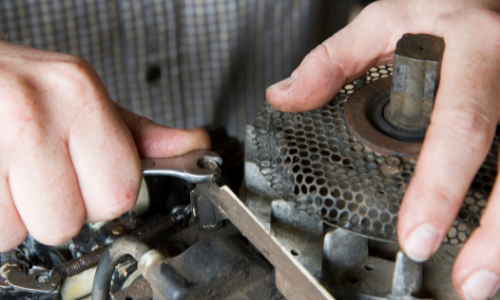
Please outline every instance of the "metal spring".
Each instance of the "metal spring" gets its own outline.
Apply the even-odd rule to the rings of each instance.
[[[161,235],[162,235],[173,229],[179,223],[174,215],[169,215],[156,221],[149,225],[142,228],[134,233],[130,234],[131,237],[137,238],[143,242],[147,243],[152,241]]]
[[[62,276],[72,276],[94,267],[98,265],[100,259],[108,246],[107,245],[97,249],[78,258],[66,262],[56,269]],[[176,227],[179,223],[175,216],[171,214],[144,227],[132,234],[129,235],[146,243],[152,241],[158,237],[169,232]]]

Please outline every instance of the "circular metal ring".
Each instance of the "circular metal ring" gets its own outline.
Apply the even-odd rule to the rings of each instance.
[[[377,123],[374,119],[372,114],[380,104],[390,97],[391,77],[378,80],[362,87],[349,97],[346,104],[344,113],[347,125],[352,134],[362,143],[367,147],[375,152],[385,156],[394,156],[399,157],[405,160],[417,160],[423,143],[415,142],[402,141],[388,135],[378,128]]]

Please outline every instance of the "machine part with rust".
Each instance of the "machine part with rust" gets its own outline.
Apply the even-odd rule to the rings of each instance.
[[[387,156],[397,156],[408,160],[417,158],[428,126],[440,77],[441,62],[445,47],[443,38],[422,34],[406,34],[398,41],[394,56],[394,72],[391,86],[388,78],[379,81],[362,88],[351,96],[345,107],[345,117],[348,128],[361,143],[380,154]]]
[[[400,204],[414,170],[414,162],[401,159],[395,175],[387,174],[386,157],[378,154],[358,141],[346,127],[343,109],[348,96],[341,93],[330,103],[319,109],[309,112],[292,114],[276,112],[270,106],[264,109],[253,127],[249,127],[246,146],[245,183],[251,186],[246,192],[294,202],[297,208],[311,215],[317,215],[327,224],[343,228],[368,237],[396,242],[396,227]],[[474,228],[478,226],[480,217],[486,205],[497,171],[498,136],[495,136],[489,153],[471,185],[458,215],[444,242],[455,245],[464,243]],[[258,215],[271,214],[271,202],[264,201],[254,207],[252,203],[248,204]],[[265,183],[253,184],[259,178],[263,178]],[[367,83],[367,87],[382,80]],[[354,97],[358,90],[351,89]],[[385,66],[379,70],[386,70]]]
[[[298,209],[319,217],[326,223],[372,238],[396,242],[396,227],[400,203],[413,173],[416,160],[421,144],[395,139],[379,129],[371,115],[383,116],[384,108],[389,101],[392,66],[382,66],[371,70],[365,76],[348,85],[329,103],[318,109],[308,112],[290,114],[276,111],[267,105],[262,110],[254,125],[247,129],[245,179],[251,182],[256,170],[266,179],[269,188],[251,186],[261,194],[265,193],[274,199],[282,199],[296,203]],[[444,243],[462,244],[477,226],[497,173],[498,134],[496,135],[485,161],[471,184],[463,205]],[[408,77],[405,82],[412,81]]]
[[[316,110],[299,113],[281,113],[266,104],[253,125],[248,125],[245,146],[245,185],[242,193],[245,203],[263,225],[290,251],[302,248],[295,257],[313,274],[317,274],[317,266],[321,265],[320,283],[338,298],[373,299],[417,298],[449,299],[456,296],[449,276],[459,249],[478,225],[497,174],[498,132],[495,136],[490,151],[470,186],[460,210],[439,251],[428,262],[416,264],[407,258],[398,256],[396,229],[400,204],[413,173],[421,144],[389,135],[380,125],[380,118],[395,129],[386,119],[384,112],[390,100],[392,64],[370,69],[364,76],[345,86],[331,102]],[[324,247],[322,257],[307,247],[309,242],[300,243],[293,237],[315,229],[311,236],[322,235]],[[295,219],[299,213],[305,213],[312,219],[320,219],[325,227],[316,229],[302,221],[284,230],[275,230],[274,226]],[[435,93],[436,87],[425,80],[415,86],[422,89],[420,99],[429,99],[428,95]],[[277,215],[274,207],[284,200],[290,204],[290,208]],[[426,67],[437,66],[439,58],[432,63],[426,62]],[[405,84],[411,84],[411,78],[405,77]],[[400,126],[400,132],[413,132]],[[353,252],[357,253],[355,257],[350,256]]]
[[[398,130],[387,122],[384,116],[384,110],[389,103],[391,83],[391,78],[383,78],[361,87],[350,96],[345,106],[342,118],[353,137],[364,146],[379,155],[399,157],[400,159],[408,161],[416,161],[422,147],[422,143],[400,139],[394,137],[396,131],[399,136],[411,136],[410,133]],[[390,136],[387,132],[394,133]]]

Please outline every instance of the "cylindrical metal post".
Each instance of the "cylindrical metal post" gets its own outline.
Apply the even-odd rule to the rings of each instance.
[[[398,129],[403,131],[424,135],[427,128],[430,123],[430,118],[438,85],[442,58],[445,46],[443,38],[424,34],[406,34],[398,41],[394,56],[394,69],[390,100],[384,112],[387,122]]]

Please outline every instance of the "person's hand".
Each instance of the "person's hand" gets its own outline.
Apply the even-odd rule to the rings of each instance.
[[[77,234],[84,222],[93,222],[115,218],[133,207],[140,187],[142,171],[139,157],[164,157],[180,155],[191,150],[210,147],[210,140],[206,132],[200,129],[186,130],[167,128],[132,113],[112,102],[99,77],[90,65],[82,58],[64,54],[47,52],[7,43],[0,41],[0,251],[6,251],[20,244],[26,237],[28,232],[38,241],[51,245],[57,244]]]
[[[290,77],[268,88],[266,95],[269,103],[278,110],[292,112],[314,109],[330,101],[345,84],[360,76],[370,67],[391,62],[396,43],[405,33],[425,33],[444,37],[446,47],[442,64],[440,84],[431,120],[414,175],[405,195],[400,211],[398,227],[398,238],[402,248],[408,256],[417,261],[423,261],[429,258],[438,248],[456,217],[468,188],[488,152],[500,115],[500,1],[466,0],[418,0],[388,0],[375,2],[369,6],[350,24],[309,53]],[[498,236],[500,229],[500,184],[496,184],[480,223],[458,256],[453,271],[453,283],[458,294],[463,298],[476,300],[485,299],[493,295],[500,285],[500,240]]]

